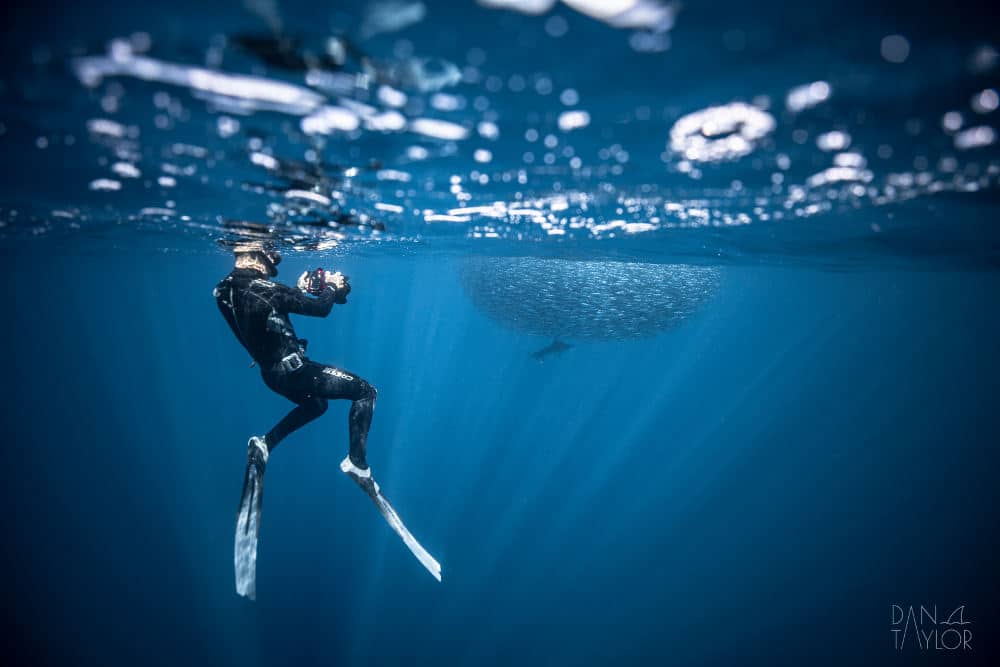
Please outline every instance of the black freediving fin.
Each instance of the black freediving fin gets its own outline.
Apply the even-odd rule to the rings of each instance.
[[[256,567],[258,538],[262,505],[263,481],[268,452],[266,444],[262,438],[252,437],[248,445],[248,459],[236,525],[234,548],[234,558],[236,589],[238,594],[253,600],[256,595]]]
[[[370,468],[363,471],[355,466],[347,456],[341,464],[341,470],[351,478],[372,500],[384,518],[418,560],[437,581],[441,582],[441,565],[423,547],[413,536],[406,527],[388,500],[381,493],[379,486],[371,475]]]

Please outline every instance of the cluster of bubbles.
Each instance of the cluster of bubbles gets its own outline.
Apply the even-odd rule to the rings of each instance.
[[[214,239],[271,238],[295,248],[328,249],[340,243],[452,238],[542,241],[645,239],[667,230],[737,227],[893,204],[940,192],[975,192],[1000,186],[995,116],[1000,100],[991,78],[1000,60],[988,44],[973,49],[967,66],[978,87],[971,97],[953,100],[939,118],[882,118],[880,132],[896,122],[900,136],[871,139],[872,110],[832,108],[845,93],[838,80],[808,80],[741,100],[719,100],[705,107],[658,106],[653,99],[615,110],[550,72],[507,72],[480,48],[470,48],[463,63],[417,54],[412,41],[397,38],[386,53],[371,45],[426,19],[424,3],[393,0],[373,3],[356,31],[357,41],[334,35],[312,42],[291,32],[273,0],[244,0],[269,31],[210,38],[202,62],[194,64],[153,52],[153,40],[146,32],[112,40],[105,51],[68,58],[77,81],[99,106],[76,130],[39,132],[34,147],[59,159],[60,150],[79,151],[78,135],[97,162],[80,188],[87,199],[38,212],[0,204],[0,237],[15,227],[35,235],[82,227],[112,215],[123,223],[176,229]],[[719,272],[709,267],[495,257],[464,259],[461,279],[472,301],[490,316],[525,333],[575,340],[610,340],[654,335],[691,315],[718,289]],[[678,5],[649,0],[606,3],[578,0],[479,0],[482,5],[538,16],[550,40],[566,40],[574,10],[629,34],[628,45],[641,52],[666,50],[676,28]],[[904,35],[888,35],[872,46],[887,68],[907,66],[913,50]],[[153,102],[143,121],[122,112],[145,95]],[[727,47],[745,46],[746,35],[725,33]],[[224,212],[197,208],[205,202],[226,202]]]
[[[675,24],[680,4],[655,0],[629,0],[610,2],[603,0],[563,0],[563,4],[574,10],[615,28],[633,30],[629,42],[632,48],[640,52],[659,52],[667,50],[670,46],[669,33]],[[480,4],[488,7],[511,10],[531,15],[546,14],[557,5],[557,0],[479,0]],[[556,13],[546,21],[545,30],[550,36],[558,38],[566,34],[568,27],[565,20]]]
[[[670,149],[688,160],[696,162],[716,162],[739,159],[753,152],[758,142],[770,134],[777,127],[773,115],[748,104],[737,102],[722,106],[711,107],[685,115],[675,122],[670,131]]]
[[[123,219],[182,222],[200,234],[229,219],[262,219],[285,238],[321,237],[328,241],[448,236],[525,240],[639,237],[677,228],[738,226],[888,204],[939,192],[969,192],[995,187],[1000,179],[992,117],[999,105],[995,87],[984,87],[934,123],[906,121],[904,143],[919,135],[922,148],[906,162],[901,158],[909,146],[864,144],[863,110],[831,120],[825,109],[839,94],[833,81],[814,80],[750,99],[690,109],[642,104],[614,115],[543,71],[530,74],[491,72],[483,49],[470,48],[463,63],[416,55],[409,40],[396,40],[390,56],[365,53],[366,40],[420,23],[428,13],[423,3],[396,0],[372,3],[357,32],[360,43],[333,36],[311,45],[291,33],[271,0],[245,0],[249,8],[269,25],[270,33],[221,36],[210,39],[202,64],[194,65],[153,56],[153,39],[143,32],[111,41],[106,52],[71,58],[72,70],[83,87],[93,92],[102,110],[81,129],[99,154],[100,173],[88,179],[96,216],[139,192],[144,202],[116,213]],[[579,11],[616,28],[664,35],[676,29],[677,5],[646,0],[607,4],[575,0],[481,0],[482,5],[547,16],[539,18],[551,39],[565,39],[570,26],[555,6]],[[130,79],[153,87],[150,127],[118,119]],[[232,209],[222,213],[199,211],[185,200],[192,187],[238,190]],[[885,62],[895,67],[910,58],[910,44],[902,35],[888,35],[876,46]],[[83,222],[87,205],[59,206],[36,217],[33,231],[47,230],[76,211]],[[990,75],[1000,59],[992,47],[980,46],[971,54],[969,68],[978,77]],[[213,135],[195,143],[170,137],[202,120],[201,108],[212,114]],[[617,135],[621,127],[661,134],[657,145],[631,143]],[[225,70],[235,52],[264,63],[250,74]],[[48,132],[37,137],[36,148],[50,152],[77,139]],[[502,107],[510,99],[529,96],[528,111],[512,114]],[[0,213],[0,226],[12,221],[18,213],[8,208]],[[295,72],[295,82],[273,75],[275,69]]]

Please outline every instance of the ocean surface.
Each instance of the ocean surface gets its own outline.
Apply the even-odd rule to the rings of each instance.
[[[2,475],[5,654],[15,665],[639,665],[996,664],[998,627],[996,567],[1000,255],[1000,40],[987,5],[848,2],[822,4],[555,0],[195,3],[181,0],[130,5],[101,2],[8,8],[0,71],[0,292],[6,305]],[[431,578],[337,465],[347,452],[347,403],[341,402],[276,448],[267,469],[255,602],[235,594],[232,539],[249,436],[266,432],[292,405],[266,388],[217,310],[211,288],[232,268],[232,244],[262,239],[282,249],[281,282],[319,265],[350,275],[353,292],[327,319],[292,318],[313,359],[359,374],[380,391],[367,451],[374,475],[413,533],[442,565],[442,583]],[[947,630],[969,633],[956,649]]]

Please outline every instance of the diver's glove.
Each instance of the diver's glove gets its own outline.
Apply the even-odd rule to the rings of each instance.
[[[346,298],[351,290],[348,277],[338,272],[333,273],[317,267],[314,271],[302,273],[297,282],[297,287],[302,291],[317,296],[321,294],[328,288],[334,290],[334,302],[340,304],[346,303]]]
[[[335,292],[334,302],[340,304],[346,303],[347,296],[351,290],[349,278],[338,271],[331,274],[328,271],[325,275],[326,284],[333,288]]]

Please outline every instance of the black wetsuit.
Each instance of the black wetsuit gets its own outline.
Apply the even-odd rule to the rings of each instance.
[[[264,438],[270,452],[283,438],[325,413],[329,399],[348,399],[353,401],[349,414],[350,460],[361,469],[366,468],[366,442],[376,399],[376,390],[366,381],[351,373],[306,359],[305,341],[298,339],[288,317],[291,313],[320,317],[328,315],[334,303],[335,291],[328,287],[317,297],[308,296],[299,290],[267,279],[264,274],[255,270],[236,268],[217,285],[214,293],[220,310],[236,336],[260,368],[264,382],[269,388],[297,404]]]

